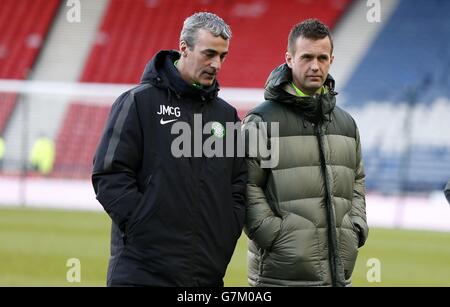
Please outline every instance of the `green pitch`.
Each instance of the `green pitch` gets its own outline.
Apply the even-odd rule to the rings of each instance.
[[[104,213],[54,210],[32,209],[2,208],[0,212],[0,286],[104,286],[109,249],[109,218]],[[450,233],[377,229],[371,229],[367,244],[361,249],[353,276],[354,286],[450,286]],[[242,235],[228,269],[225,279],[225,286],[246,286],[246,236]],[[80,259],[81,268],[80,272],[81,283],[69,283],[66,278],[67,272],[72,268],[65,265],[70,258]],[[369,259],[378,259],[380,264],[379,270],[381,282],[368,282],[367,275],[374,277],[375,268]]]

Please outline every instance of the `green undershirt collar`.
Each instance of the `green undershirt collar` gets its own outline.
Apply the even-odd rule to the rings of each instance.
[[[198,89],[202,89],[203,87],[204,86],[198,83],[194,83],[190,85],[192,85],[192,86]],[[174,63],[174,66],[177,67],[177,65],[179,61],[180,60],[176,60]]]
[[[306,94],[295,85],[294,82],[291,82],[291,85],[295,91],[297,95],[297,96],[302,97],[310,97],[310,95]],[[326,86],[323,86],[317,90],[316,93],[317,94],[325,94],[329,91],[328,90]]]

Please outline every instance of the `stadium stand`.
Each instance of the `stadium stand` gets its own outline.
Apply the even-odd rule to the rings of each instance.
[[[239,0],[203,1],[197,0],[188,2],[180,0],[163,1],[129,0],[111,0],[102,22],[81,77],[81,82],[120,83],[138,83],[146,62],[160,49],[178,49],[178,39],[183,20],[196,11],[212,11],[224,18],[232,26],[233,35],[230,54],[219,76],[219,81],[222,87],[263,87],[268,75],[273,68],[283,62],[287,36],[290,29],[294,24],[305,18],[314,17],[320,18],[333,28],[351,1],[347,0],[293,1],[245,1]],[[92,159],[103,125],[89,126],[89,131],[82,131],[81,125],[73,126],[74,122],[89,123],[93,116],[103,123],[102,116],[106,117],[110,107],[91,107],[87,113],[76,103],[69,108],[64,120],[64,124],[59,132],[56,145],[57,151],[54,174],[79,177],[82,172],[74,171],[74,165],[80,165],[81,169],[89,170],[85,166],[92,164]],[[239,110],[239,114],[242,118],[248,110]],[[89,177],[89,172],[85,172],[85,176]]]
[[[59,4],[59,0],[27,0],[23,1],[9,0],[1,0],[0,6],[0,79],[26,79],[44,41],[53,18],[57,10]],[[0,135],[4,132],[8,120],[15,106],[17,94],[10,94],[0,93]]]
[[[291,27],[302,19],[314,16],[321,19],[331,27],[335,25],[338,19],[351,1],[347,0],[333,1],[329,0],[311,1],[248,1],[236,0],[204,1],[196,0],[187,2],[182,0],[161,1],[129,0],[112,0],[106,13],[91,53],[87,61],[81,81],[86,82],[129,83],[137,83],[148,60],[160,49],[178,49],[178,39],[183,20],[194,12],[207,10],[217,13],[229,23],[233,32],[229,55],[219,78],[221,85],[228,87],[262,87],[270,71],[277,65],[284,61],[284,53],[287,35]]]
[[[398,7],[372,45],[342,92],[346,100],[346,106],[353,108],[355,114],[372,111],[372,117],[379,117],[365,128],[366,136],[376,130],[383,131],[380,135],[385,135],[383,142],[406,142],[406,147],[399,153],[394,145],[381,151],[374,143],[380,140],[365,138],[367,148],[364,152],[368,188],[386,192],[397,192],[402,190],[419,191],[442,189],[450,175],[450,139],[448,135],[448,113],[443,112],[442,104],[448,106],[450,97],[450,79],[448,73],[450,66],[450,23],[448,16],[450,9],[450,2],[442,0],[416,0],[412,1],[402,0]],[[437,135],[447,134],[438,141],[433,141]],[[387,127],[392,123],[397,127],[390,131]],[[388,114],[381,121],[379,114]],[[357,121],[364,127],[365,121]],[[388,108],[392,113],[382,111]],[[410,123],[405,122],[409,117]]]
[[[55,167],[53,175],[57,177],[63,177],[68,175],[72,178],[86,178],[90,173],[92,166],[93,152],[97,145],[105,124],[109,109],[108,107],[84,104],[82,103],[72,103],[69,108],[68,113],[56,141],[56,156]]]
[[[450,176],[450,145],[448,115],[450,111],[450,41],[449,0],[398,0],[392,13],[374,33],[375,40],[368,46],[364,44],[362,60],[350,72],[347,84],[342,82],[338,103],[351,113],[358,123],[362,137],[368,189],[389,193],[405,190],[418,192],[441,189]],[[160,49],[177,49],[179,31],[185,17],[196,11],[212,11],[220,15],[232,26],[233,34],[229,55],[218,79],[223,88],[262,88],[271,69],[283,61],[287,35],[293,24],[305,18],[316,17],[322,19],[334,30],[346,12],[357,4],[349,0],[306,0],[284,1],[249,0],[192,0],[104,0],[102,6],[89,2],[91,6],[97,5],[97,15],[92,19],[88,9],[81,18],[97,21],[99,25],[89,52],[86,57],[87,45],[91,44],[91,38],[85,40],[85,53],[71,64],[78,69],[69,82],[131,84],[138,83],[145,63]],[[47,128],[56,142],[56,159],[53,177],[88,178],[95,149],[110,108],[109,103],[88,102],[76,97],[66,97],[64,103],[55,102],[52,113],[44,110],[50,101],[44,95],[40,104],[33,101],[28,129],[38,133],[39,128]],[[55,29],[55,14],[65,24],[65,11],[60,0],[1,0],[0,8],[0,79],[28,79],[34,76],[38,56],[42,60],[44,52],[40,52],[47,37],[51,24]],[[0,135],[13,131],[6,139],[9,143],[9,154],[20,166],[23,148],[20,138],[23,118],[20,114],[23,99],[32,94],[0,93]],[[33,116],[53,118],[46,126],[32,122]],[[251,102],[238,109],[239,117],[244,117]],[[346,45],[358,44],[351,35]],[[367,8],[366,3],[358,4],[363,14]],[[58,119],[53,111],[60,107]],[[30,141],[34,138],[31,132],[27,137]],[[44,109],[40,114],[35,109]],[[404,118],[411,118],[409,124]]]
[[[362,105],[371,101],[394,101],[401,102],[406,100],[410,88],[421,87],[419,100],[431,102],[440,96],[450,97],[450,79],[448,73],[450,66],[450,41],[446,38],[450,37],[450,21],[448,14],[450,7],[450,2],[443,0],[416,0],[412,1],[402,0],[399,6],[391,18],[368,51],[361,63],[345,87],[345,91],[347,99],[347,105]]]

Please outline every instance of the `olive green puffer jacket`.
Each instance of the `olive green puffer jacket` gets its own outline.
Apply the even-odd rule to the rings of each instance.
[[[260,136],[259,141],[266,145],[277,158],[278,163],[269,168],[262,168],[262,155],[253,148],[247,148],[247,159],[249,175],[247,187],[248,199],[245,231],[249,238],[248,277],[250,286],[347,286],[351,284],[351,277],[359,247],[363,245],[368,235],[368,227],[366,221],[364,184],[365,180],[358,129],[351,116],[335,105],[334,81],[329,75],[325,83],[328,92],[316,97],[297,97],[289,85],[291,81],[291,70],[285,65],[281,65],[272,72],[265,86],[265,102],[249,112],[244,121],[244,128],[252,124],[258,127],[267,122],[268,138]],[[270,135],[272,123],[279,123],[279,138]]]

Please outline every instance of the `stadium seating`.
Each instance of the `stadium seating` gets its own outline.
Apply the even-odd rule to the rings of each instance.
[[[59,0],[1,0],[0,6],[0,79],[26,79],[39,52],[59,4]],[[17,94],[10,94],[0,93],[0,135],[4,132],[8,119],[14,108]]]
[[[81,81],[87,82],[132,83],[138,82],[147,61],[160,49],[178,49],[179,33],[184,19],[194,12],[207,10],[217,13],[229,23],[233,32],[230,48],[230,52],[219,78],[222,86],[233,87],[263,87],[268,75],[273,68],[284,61],[288,32],[294,24],[308,17],[318,17],[332,28],[351,0],[287,1],[259,1],[225,0],[209,1],[195,0],[187,2],[182,0],[161,1],[131,0],[111,0],[90,55],[87,61]]]
[[[347,100],[347,105],[361,106],[372,101],[405,102],[411,100],[411,89],[419,89],[416,99],[423,103],[430,102],[440,97],[450,97],[450,79],[449,75],[450,63],[450,19],[448,15],[450,8],[450,2],[443,0],[416,0],[412,1],[402,0],[399,6],[369,49],[344,89]]]
[[[446,124],[450,102],[450,44],[447,38],[450,34],[450,2],[445,0],[399,0],[399,4],[381,29],[340,93],[338,102],[356,118],[361,130],[368,189],[389,193],[403,190],[420,191],[440,189],[450,176],[450,138],[434,137],[438,134],[447,134],[450,124]],[[212,11],[223,17],[231,26],[233,31],[229,55],[219,75],[221,87],[262,88],[271,69],[283,61],[287,35],[293,24],[305,18],[318,17],[333,29],[350,5],[352,0],[308,0],[278,1],[256,0],[110,0],[102,19],[79,79],[83,82],[118,83],[138,83],[145,64],[159,49],[177,49],[179,32],[184,18],[196,11]],[[57,0],[1,0],[0,8],[0,79],[25,79],[29,76],[56,13],[62,2]],[[110,109],[110,105],[94,105],[84,101],[72,101],[56,136],[56,159],[53,177],[88,178],[92,164],[93,155]],[[0,135],[4,134],[18,97],[17,93],[0,93]],[[405,104],[412,109],[411,134],[404,127]],[[408,151],[402,147],[405,135],[412,135]],[[241,118],[245,116],[247,109],[239,108],[238,113]],[[383,114],[381,122],[375,114]],[[358,118],[358,113],[362,114],[363,121]]]
[[[53,176],[59,177],[64,176],[68,176],[74,178],[85,178],[89,175],[92,168],[92,161],[98,141],[105,125],[106,119],[109,112],[109,107],[84,104],[82,103],[72,103],[69,108],[66,118],[56,140],[56,155],[55,166]]]
[[[291,27],[302,19],[314,16],[320,18],[332,28],[351,0],[287,1],[268,1],[228,0],[206,1],[197,0],[191,1],[173,0],[169,1],[127,0],[111,0],[102,22],[90,54],[88,58],[81,77],[81,82],[122,83],[138,83],[146,63],[159,49],[178,49],[179,33],[184,19],[196,11],[212,11],[224,18],[231,26],[233,33],[230,48],[230,54],[219,76],[219,81],[222,87],[257,87],[262,88],[270,71],[284,60],[288,34]],[[80,165],[82,170],[88,170],[87,166],[92,165],[92,157],[104,124],[89,127],[89,131],[84,131],[81,123],[90,123],[92,113],[96,113],[95,117],[102,123],[107,115],[104,107],[91,107],[88,112],[80,111],[85,108],[75,104],[70,107],[64,120],[64,125],[60,131],[57,140],[56,172],[60,175],[66,172],[66,176],[78,177],[80,173],[73,165]],[[241,118],[249,110],[238,110]],[[85,177],[89,176],[89,172],[85,171]],[[80,122],[79,126],[70,123]]]
[[[376,110],[380,111],[383,105],[397,104],[399,113],[395,114],[396,108],[389,107],[394,113],[380,121],[376,114],[372,114],[376,120],[366,129],[373,131],[394,121],[401,121],[394,133],[383,134],[384,140],[392,139],[403,141],[409,130],[415,133],[410,149],[399,153],[394,152],[394,148],[379,151],[377,146],[370,146],[365,138],[367,147],[376,149],[364,150],[368,188],[389,193],[404,190],[414,191],[441,190],[450,177],[450,138],[443,138],[441,144],[429,140],[435,135],[448,134],[448,129],[439,130],[448,119],[448,113],[442,112],[441,106],[450,104],[450,80],[449,76],[450,62],[450,20],[448,16],[450,9],[450,2],[442,0],[401,0],[396,10],[373,43],[343,90],[343,95],[346,99],[346,107],[360,113],[377,103],[380,107]],[[404,128],[403,116],[397,116],[407,104],[412,110],[410,128]],[[418,135],[418,130],[425,131]]]

